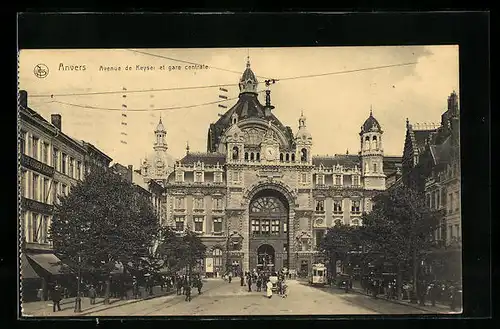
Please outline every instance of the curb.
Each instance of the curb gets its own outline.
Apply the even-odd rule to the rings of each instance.
[[[173,292],[165,294],[152,296],[144,297],[146,298],[137,299],[124,303],[117,304],[115,305],[111,304],[109,305],[111,306],[96,310],[91,310],[83,311],[78,315],[87,315],[92,313],[104,311],[115,308],[120,307],[125,305],[129,305],[148,300],[156,298],[168,296],[174,294],[174,290]]]
[[[417,304],[414,304],[402,302],[398,300],[388,299],[378,298],[378,299],[395,304],[406,306],[428,312],[437,312],[434,310],[432,310],[426,307],[423,307]],[[362,291],[358,289],[351,289],[350,291],[366,296],[372,296],[368,294],[367,294]],[[438,313],[443,313],[447,314],[452,313],[461,313],[459,312],[446,311],[442,310],[444,311],[438,311]]]
[[[78,315],[86,315],[94,313],[97,313],[120,307],[125,305],[129,305],[148,300],[156,298],[173,295],[177,292],[174,290],[169,293],[161,295],[151,296],[146,297],[141,299],[137,299],[126,303],[115,305],[111,305],[108,307],[97,310],[93,310],[83,311]],[[206,290],[205,292],[215,288],[217,287],[213,287],[211,288]]]

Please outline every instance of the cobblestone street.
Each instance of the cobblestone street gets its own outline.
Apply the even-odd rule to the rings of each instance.
[[[254,316],[265,315],[308,315],[335,314],[340,315],[367,314],[424,314],[428,312],[404,305],[389,302],[382,299],[375,299],[356,293],[346,293],[340,290],[328,288],[316,288],[297,281],[289,281],[290,293],[287,299],[274,295],[271,299],[267,299],[264,292],[248,292],[246,287],[241,287],[239,281],[228,283],[221,280],[208,280],[205,284],[202,295],[198,295],[194,289],[192,302],[186,302],[183,296],[171,295],[124,305],[85,314],[91,316],[166,316],[199,315],[203,316],[246,315]]]

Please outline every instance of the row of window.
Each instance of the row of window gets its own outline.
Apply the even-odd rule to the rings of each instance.
[[[22,197],[29,198],[33,200],[49,204],[55,203],[53,202],[57,200],[57,195],[68,195],[70,191],[70,187],[68,185],[60,183],[48,178],[33,172],[29,172],[26,170],[21,170],[21,182],[20,180],[21,195]]]
[[[360,201],[358,200],[350,200],[351,204],[351,213],[359,213],[361,212]],[[343,211],[342,208],[342,200],[334,200],[333,203],[333,212],[336,213],[340,213]],[[319,212],[324,212],[325,210],[325,200],[317,200],[315,209]]]
[[[339,186],[343,185],[344,180],[343,179],[343,175],[334,175],[334,185]],[[325,185],[325,174],[317,174],[316,177],[316,184],[319,185]],[[352,186],[360,186],[360,179],[359,175],[352,175]]]
[[[48,244],[48,232],[50,225],[50,217],[47,215],[43,215],[27,211],[24,214],[24,228],[25,238],[27,242],[32,243]]]
[[[50,160],[50,144],[33,135],[29,136],[27,132],[21,131],[20,152],[48,165],[52,165],[54,169],[75,179],[82,180],[83,178],[83,169],[82,162],[76,160],[63,152],[59,151],[56,147],[52,147],[52,157]]]
[[[286,222],[281,223],[279,219],[252,219],[251,224],[251,230],[254,235],[271,235],[278,236],[282,234],[286,234],[288,226]],[[282,226],[282,232],[280,230]]]
[[[445,225],[444,225],[439,228],[435,231],[435,239],[439,241],[439,240],[443,240],[446,239],[447,241],[451,241],[454,239],[459,239],[461,236],[461,232],[459,223],[454,225],[451,224],[446,227]]]
[[[429,208],[434,209],[440,209],[444,205],[446,206],[446,210],[448,214],[455,212],[460,210],[459,192],[450,193],[446,194],[446,190],[444,188],[440,190],[435,190],[426,194],[426,203]]]
[[[205,176],[203,171],[196,171],[194,174],[194,182],[197,183],[201,183],[205,182]],[[175,181],[178,182],[184,182],[185,180],[185,176],[184,171],[177,170],[175,174]],[[222,183],[222,172],[214,172],[214,183]]]
[[[194,225],[193,230],[196,232],[201,233],[205,232],[205,216],[193,216],[193,223]],[[174,218],[176,231],[181,232],[185,230],[186,226],[186,216],[175,216]],[[222,221],[222,217],[216,217],[212,219],[212,233],[219,233],[223,232]]]
[[[380,146],[381,140],[378,144],[377,137],[378,136],[373,136],[371,143],[370,142],[370,138],[371,137],[367,136],[365,138],[364,148],[365,150],[372,149],[376,149]]]
[[[186,197],[175,197],[174,202],[174,208],[178,210],[183,210],[187,208],[186,205]],[[215,210],[222,210],[224,209],[223,202],[223,198],[221,197],[213,197],[212,200],[212,209]],[[193,197],[193,208],[196,209],[204,209],[205,207],[205,197]]]
[[[244,155],[244,160],[247,161],[260,161],[261,157],[260,156],[260,152],[245,152]],[[280,161],[283,162],[295,162],[295,153],[280,153]],[[239,160],[240,152],[238,147],[234,145],[232,152],[232,160],[236,161]],[[308,160],[308,153],[307,149],[303,148],[300,152],[300,161],[303,162],[307,162]]]

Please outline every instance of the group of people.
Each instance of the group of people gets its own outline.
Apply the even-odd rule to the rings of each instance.
[[[201,292],[203,285],[203,281],[200,275],[195,274],[190,277],[186,275],[175,275],[174,279],[177,295],[185,295],[185,301],[191,302],[191,288],[197,288],[199,294],[203,293]]]
[[[459,284],[451,282],[441,282],[434,280],[429,281],[425,280],[418,281],[414,291],[414,281],[404,282],[401,286],[401,296],[397,296],[397,279],[384,280],[373,275],[362,277],[361,284],[366,293],[371,294],[375,299],[379,295],[385,295],[385,299],[399,299],[413,301],[417,301],[422,306],[426,306],[426,301],[430,301],[432,306],[436,306],[437,301],[444,304],[449,304],[451,310],[454,311],[461,307],[462,289]]]
[[[252,289],[255,285],[255,291],[260,292],[265,289],[267,298],[272,298],[274,290],[283,298],[286,298],[288,294],[287,293],[288,287],[285,281],[287,275],[284,271],[274,272],[266,271],[262,271],[254,269],[253,271],[241,272],[239,274],[240,280],[240,284],[242,287],[246,285],[248,288],[248,292],[252,292]],[[231,280],[231,276],[229,273],[228,281],[230,284]],[[273,284],[271,278],[275,278],[276,282]]]

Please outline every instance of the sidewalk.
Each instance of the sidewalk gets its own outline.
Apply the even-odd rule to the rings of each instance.
[[[417,309],[425,311],[430,313],[447,314],[461,314],[461,310],[453,312],[449,306],[437,303],[435,306],[429,305],[422,306],[417,303],[412,303],[406,300],[388,299],[385,298],[385,295],[378,295],[378,299],[389,302],[402,305],[408,306]],[[364,291],[365,290],[360,287],[353,284],[352,291],[363,295],[372,296]],[[339,288],[334,288],[337,289]]]
[[[96,304],[92,305],[91,306],[89,297],[81,297],[81,306],[82,312],[78,313],[74,313],[75,297],[64,299],[60,303],[61,311],[53,312],[53,305],[52,301],[45,301],[27,302],[22,304],[22,316],[27,317],[40,317],[55,316],[59,317],[72,316],[81,316],[95,312],[110,309],[128,304],[131,304],[150,299],[169,295],[175,293],[174,289],[167,292],[167,290],[162,291],[158,285],[153,288],[153,295],[150,296],[145,293],[144,288],[141,289],[139,298],[134,299],[128,294],[127,299],[110,298],[110,303],[105,305],[104,302],[104,298],[96,298]]]

